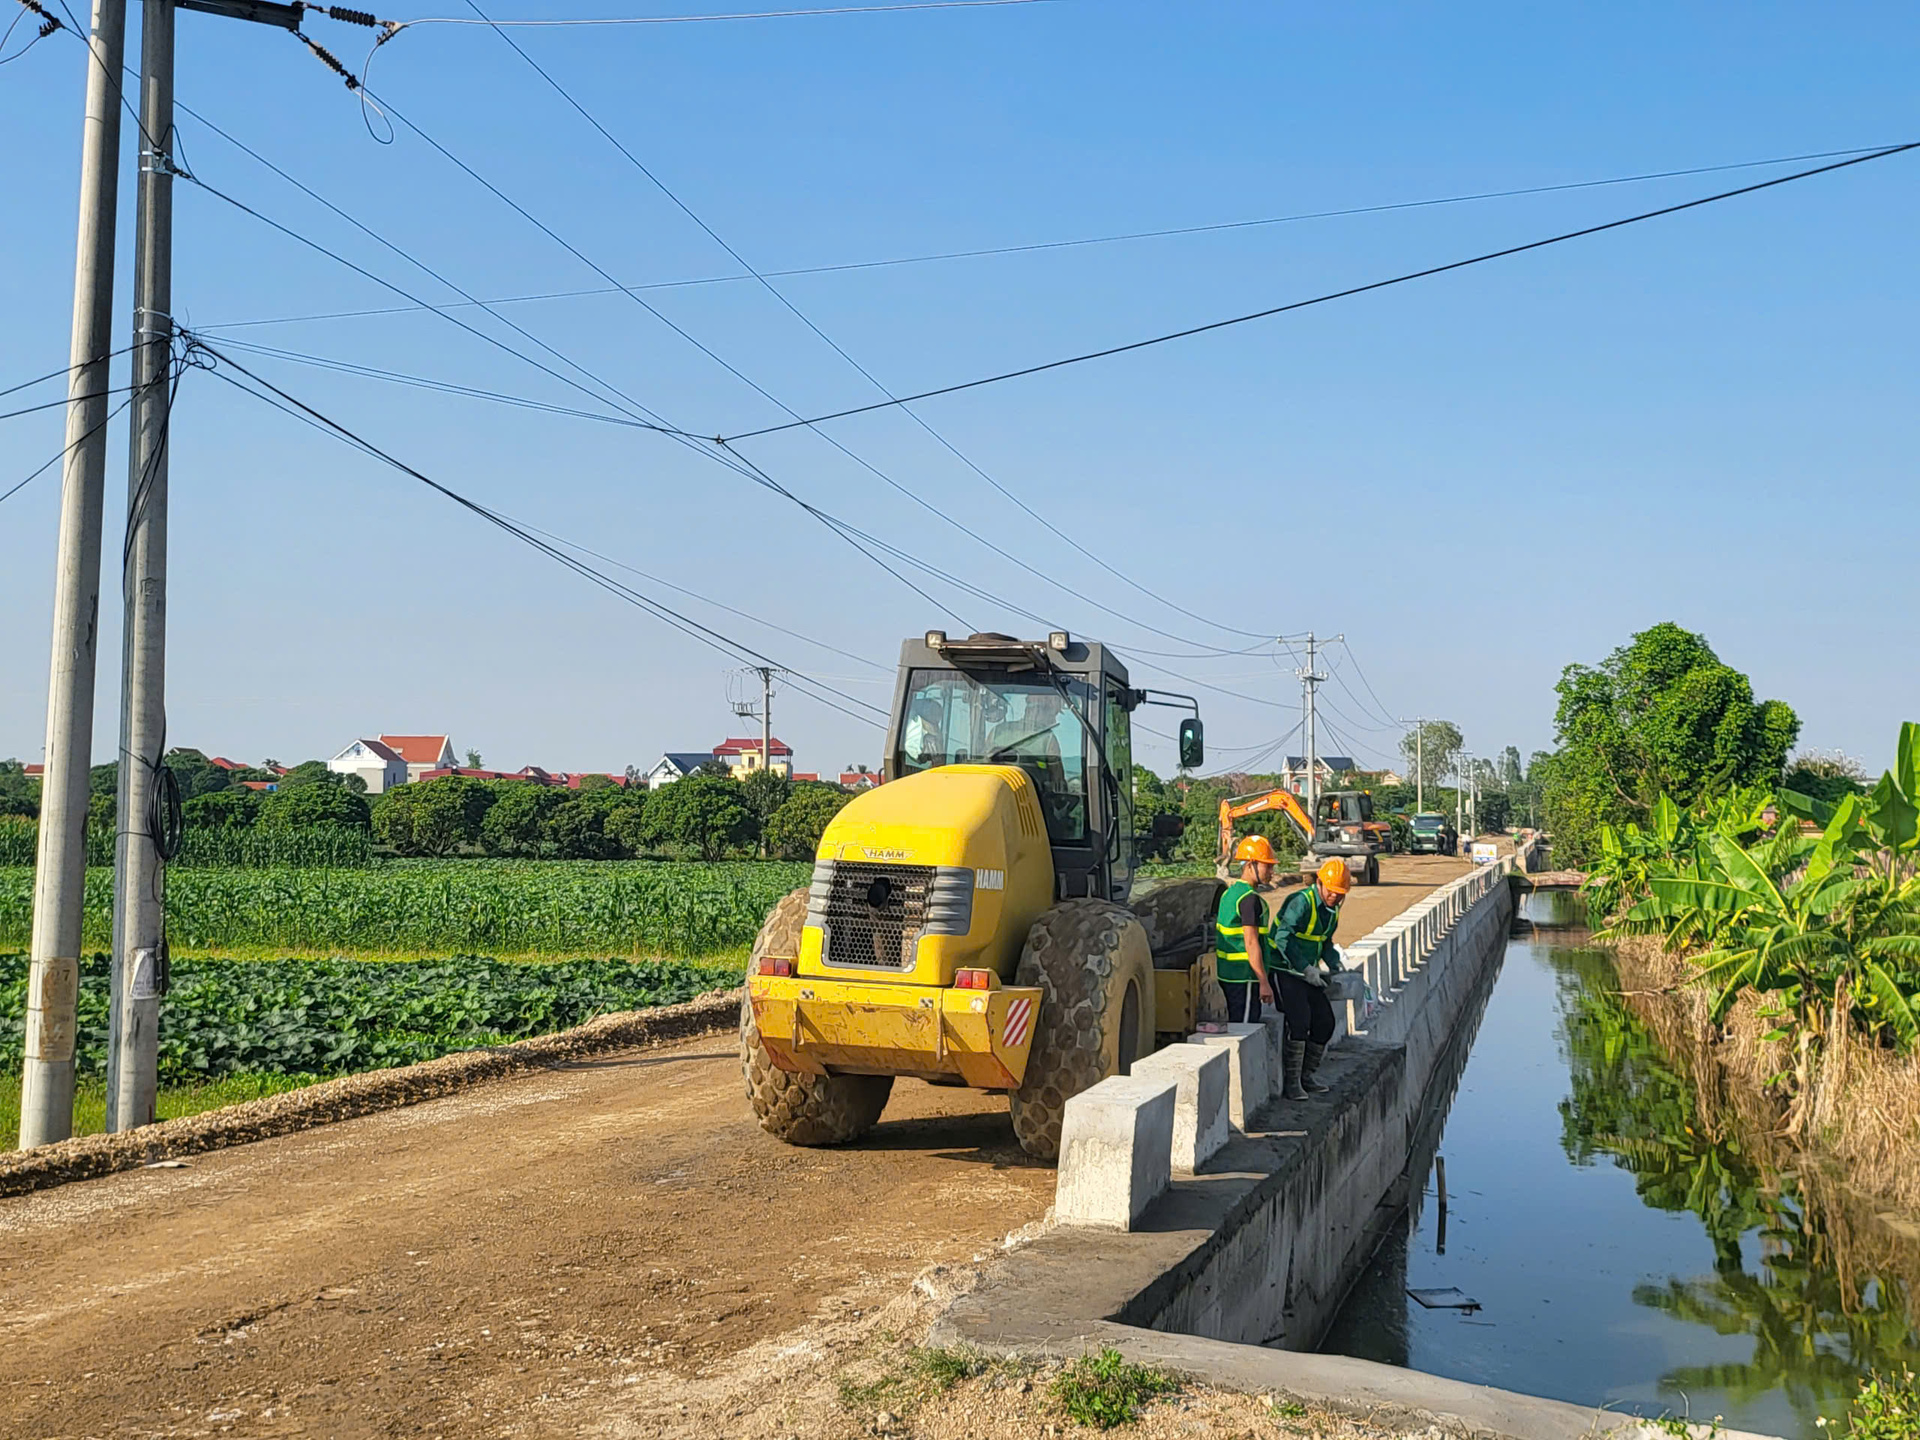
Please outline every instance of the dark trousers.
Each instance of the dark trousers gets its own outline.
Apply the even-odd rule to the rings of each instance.
[[[1335,1026],[1334,1015],[1324,988],[1312,985],[1303,978],[1286,971],[1274,970],[1269,972],[1279,1006],[1285,1017],[1287,1039],[1325,1045],[1332,1038]],[[1232,1002],[1229,997],[1229,1010],[1231,1014]]]
[[[1221,985],[1226,1001],[1228,1019],[1232,1023],[1258,1023],[1263,1012],[1256,981],[1236,982],[1222,981]]]

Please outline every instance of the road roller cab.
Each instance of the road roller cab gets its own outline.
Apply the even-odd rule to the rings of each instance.
[[[1131,714],[1143,704],[1171,704],[1191,711],[1179,727],[1183,766],[1201,761],[1201,726],[1192,700],[1134,689],[1120,660],[1104,647],[1056,633],[1043,643],[985,634],[958,640],[936,631],[904,644],[882,785],[851,800],[825,829],[810,886],[786,897],[768,918],[753,951],[742,1014],[742,1055],[749,1095],[764,1128],[796,1144],[844,1143],[876,1122],[896,1076],[1007,1091],[1020,1143],[1037,1156],[1055,1155],[1065,1100],[1153,1048],[1157,1033],[1184,1034],[1219,995],[1209,970],[1212,882],[1189,883],[1132,910],[1135,845],[1131,788]]]

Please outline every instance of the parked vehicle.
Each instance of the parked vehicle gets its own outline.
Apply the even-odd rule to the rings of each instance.
[[[1415,813],[1409,822],[1408,851],[1414,854],[1438,854],[1452,856],[1458,854],[1459,836],[1453,825],[1444,815],[1436,813]]]

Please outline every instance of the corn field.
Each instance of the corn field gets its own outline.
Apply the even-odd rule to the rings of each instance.
[[[746,948],[779,896],[808,882],[807,865],[464,860],[386,862],[363,868],[175,868],[167,876],[167,936],[175,953],[284,951],[289,953],[543,956],[701,956]],[[31,931],[32,871],[27,867],[0,867],[0,947],[26,947]],[[112,873],[102,868],[88,870],[83,945],[108,947]]]
[[[307,866],[344,867],[374,864],[373,842],[366,831],[338,825],[282,827],[187,829],[180,853],[169,863],[175,868]],[[38,822],[19,816],[0,816],[0,867],[33,866],[36,862]],[[90,828],[86,841],[89,866],[112,866],[115,839],[109,832]]]

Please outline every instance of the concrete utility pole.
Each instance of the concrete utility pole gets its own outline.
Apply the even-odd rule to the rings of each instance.
[[[129,453],[127,535],[123,575],[124,621],[111,1012],[106,1128],[117,1133],[155,1120],[159,1004],[165,967],[163,839],[153,818],[165,743],[165,668],[170,380],[172,341],[171,292],[174,0],[143,0],[140,112],[143,131],[138,174],[134,330],[132,436]]]
[[[768,769],[772,767],[771,744],[771,702],[773,678],[778,671],[777,667],[747,667],[747,673],[757,675],[762,684],[762,700],[757,706],[751,701],[736,700],[731,703],[735,714],[743,718],[759,718],[762,723],[762,767]]]
[[[1297,672],[1303,683],[1305,720],[1307,782],[1306,813],[1317,829],[1318,824],[1317,803],[1318,794],[1317,753],[1317,686],[1330,677],[1317,671],[1315,665],[1317,637],[1310,631],[1305,639],[1306,653],[1305,667]],[[1345,637],[1336,635],[1335,642]]]
[[[44,774],[42,784],[26,1016],[19,1144],[25,1149],[71,1136],[78,967],[81,940],[94,699],[111,337],[112,292],[126,0],[93,0],[84,116],[75,283],[70,346],[69,394],[56,577]]]
[[[1424,731],[1424,718],[1415,717],[1416,753],[1416,813],[1424,812],[1424,766],[1423,753]]]

